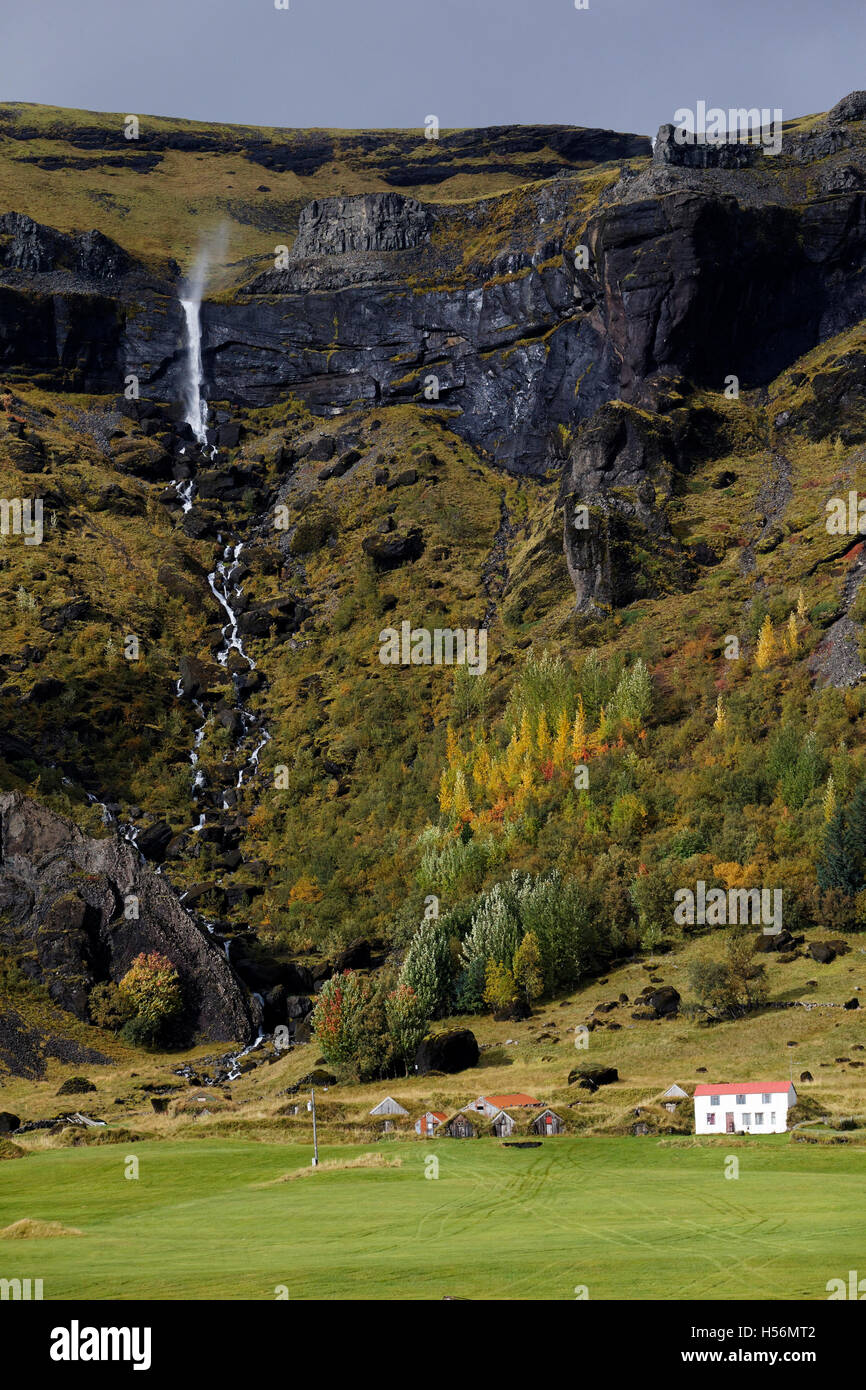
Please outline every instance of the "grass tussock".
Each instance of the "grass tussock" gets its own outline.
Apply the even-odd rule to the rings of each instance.
[[[349,1160],[328,1160],[314,1167],[302,1168],[283,1175],[271,1182],[259,1186],[269,1186],[320,1173],[351,1169],[378,1169],[402,1167],[402,1157],[387,1158],[382,1153],[366,1153]]]
[[[84,1232],[79,1229],[65,1226],[58,1222],[49,1222],[24,1218],[17,1221],[0,1231],[0,1239],[46,1239],[64,1237],[76,1237],[83,1236]]]
[[[9,1159],[9,1160],[27,1156],[28,1151],[7,1138],[0,1141],[0,1160]]]

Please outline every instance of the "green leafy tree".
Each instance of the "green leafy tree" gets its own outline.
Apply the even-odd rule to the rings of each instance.
[[[634,724],[641,724],[648,718],[652,710],[653,693],[651,679],[645,663],[640,657],[634,665],[626,670],[620,678],[606,712],[612,717]]]
[[[586,899],[578,883],[564,881],[557,869],[535,878],[526,878],[517,891],[517,902],[521,924],[525,932],[533,934],[538,944],[544,990],[548,993],[573,986],[600,961],[597,930],[591,919]]]
[[[817,869],[818,886],[823,890],[838,890],[852,898],[866,885],[866,782],[861,780],[847,806],[836,811],[825,827],[822,850]]]
[[[539,997],[543,991],[544,983],[540,950],[538,940],[534,932],[527,931],[514,954],[513,976],[518,988],[522,990],[528,1003]]]
[[[446,1015],[451,1004],[457,967],[455,944],[451,934],[448,917],[424,920],[410,943],[400,976],[400,982],[415,992],[429,1019]]]
[[[703,960],[691,963],[688,975],[690,985],[703,1008],[717,1019],[740,1017],[766,1000],[768,989],[765,965],[755,959],[755,942],[747,933],[739,932],[728,936],[725,958],[721,961]]]
[[[501,964],[510,965],[522,934],[512,886],[499,883],[485,895],[473,921],[472,927],[463,944],[462,959],[466,967],[476,960],[491,961]]]
[[[120,1030],[135,1016],[135,1008],[130,998],[121,994],[117,985],[110,981],[94,985],[88,999],[88,1007],[92,1021],[98,1027],[115,1032]]]
[[[416,1052],[427,1031],[429,1018],[421,1000],[412,988],[404,984],[399,984],[396,989],[387,994],[385,1004],[387,1025],[396,1055],[403,1063],[405,1073],[408,1074]]]

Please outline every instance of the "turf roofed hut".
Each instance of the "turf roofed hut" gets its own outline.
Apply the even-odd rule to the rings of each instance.
[[[479,1138],[481,1133],[481,1125],[475,1117],[461,1111],[452,1116],[441,1125],[439,1132],[442,1135],[453,1138]]]
[[[501,1138],[507,1138],[514,1132],[517,1126],[517,1122],[513,1116],[504,1110],[500,1110],[493,1118],[490,1122],[489,1129],[490,1133],[496,1137]]]
[[[387,1096],[372,1109],[369,1116],[379,1119],[381,1122],[378,1127],[384,1133],[392,1132],[395,1126],[395,1120],[408,1117],[409,1112],[390,1096]]]
[[[448,1117],[444,1112],[426,1111],[419,1118],[415,1123],[415,1132],[422,1137],[428,1137],[434,1135],[442,1124]]]
[[[564,1134],[564,1121],[555,1111],[547,1107],[532,1119],[529,1125],[529,1131],[534,1134],[543,1136]]]

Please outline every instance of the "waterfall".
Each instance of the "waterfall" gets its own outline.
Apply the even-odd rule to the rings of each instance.
[[[197,296],[192,298],[182,298],[180,302],[184,312],[187,336],[187,354],[184,389],[185,420],[191,427],[197,441],[201,444],[206,443],[207,405],[201,395],[203,372],[202,364],[200,311],[202,280],[197,285]]]
[[[201,304],[210,265],[224,259],[227,243],[227,229],[223,224],[200,245],[192,271],[186,282],[185,295],[180,300],[184,315],[187,341],[183,394],[185,418],[199,444],[205,444],[208,411],[206,401],[202,398],[203,370],[201,343]]]

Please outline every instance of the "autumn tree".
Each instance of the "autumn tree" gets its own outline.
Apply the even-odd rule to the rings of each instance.
[[[492,960],[487,963],[485,975],[484,1001],[494,1013],[503,1012],[513,1007],[518,997],[518,988],[512,971],[505,965]]]
[[[776,648],[776,639],[770,617],[767,613],[761,627],[756,650],[755,661],[757,669],[764,670],[769,666],[775,654]]]
[[[530,931],[524,935],[515,953],[513,964],[513,976],[517,986],[522,990],[528,1003],[541,996],[544,984],[542,970],[541,954],[537,937],[534,932]]]
[[[180,978],[172,962],[158,951],[138,955],[117,986],[121,1007],[129,1009],[131,1016],[125,1030],[133,1041],[154,1045],[170,1040],[183,1012],[183,999]]]
[[[364,1011],[371,1004],[372,988],[368,979],[349,969],[325,982],[319,994],[316,1006],[311,1018],[311,1025],[325,1059],[333,1065],[352,1065],[358,1056]]]
[[[385,1010],[388,1028],[396,1055],[402,1063],[407,1076],[417,1050],[427,1031],[428,1015],[420,998],[409,985],[402,983],[386,995]]]

